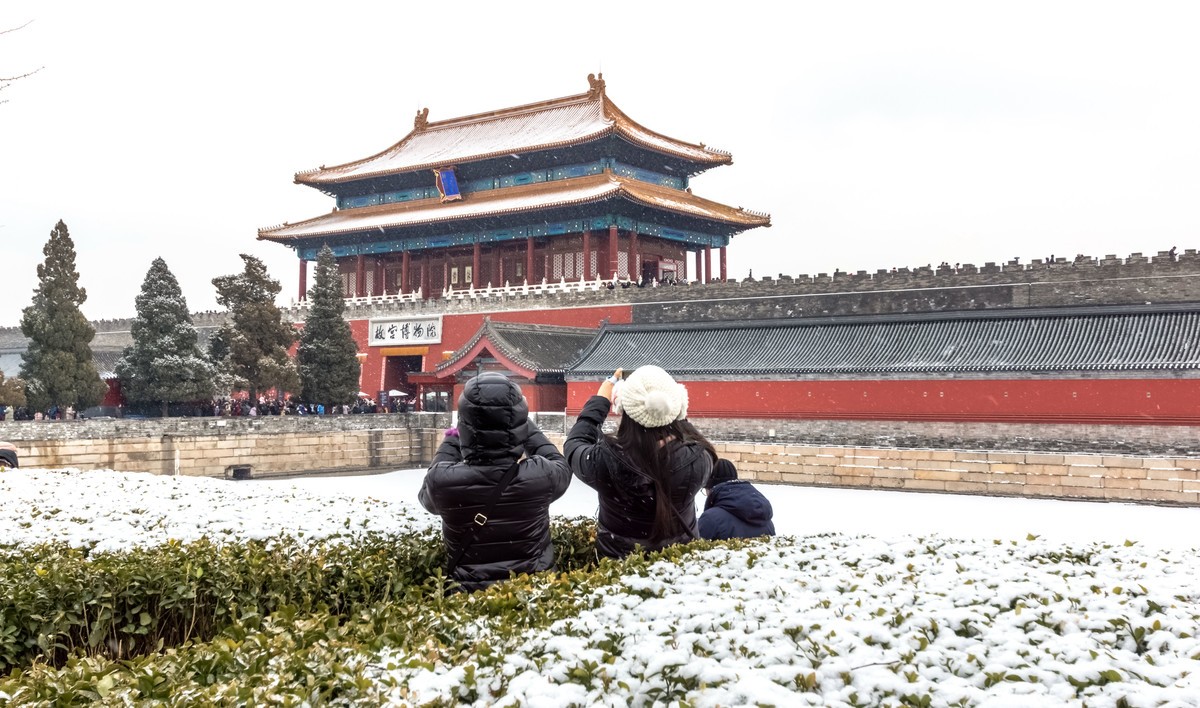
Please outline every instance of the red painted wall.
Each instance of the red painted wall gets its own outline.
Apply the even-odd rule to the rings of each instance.
[[[572,309],[521,310],[442,316],[442,342],[429,346],[429,352],[423,360],[423,371],[432,371],[443,359],[443,352],[459,350],[477,332],[486,317],[497,321],[593,328],[598,329],[605,317],[613,324],[628,324],[632,318],[632,305],[617,305]],[[350,320],[351,331],[360,354],[367,353],[362,359],[361,390],[373,395],[380,389],[384,363],[379,347],[369,347],[369,319]],[[564,403],[555,403],[559,406],[552,410],[561,410]],[[555,400],[560,402],[563,395],[559,394]],[[533,406],[531,401],[531,410],[542,410]]]
[[[1027,380],[1002,379],[994,380],[867,380],[841,381],[687,381],[691,417],[817,419],[1124,424],[1200,424],[1200,379],[1139,379]],[[598,382],[571,382],[568,387],[567,413],[575,416],[598,387]]]

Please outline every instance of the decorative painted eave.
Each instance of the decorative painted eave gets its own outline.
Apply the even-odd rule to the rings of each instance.
[[[449,378],[465,368],[484,350],[489,351],[511,371],[531,379],[540,374],[562,374],[566,365],[577,357],[580,351],[592,342],[599,330],[586,328],[499,322],[486,318],[473,337],[446,360],[438,364],[433,373],[437,379]]]
[[[671,138],[646,128],[630,118],[606,97],[603,80],[588,76],[593,86],[587,93],[440,121],[428,121],[428,107],[417,113],[412,131],[397,143],[377,154],[350,163],[300,172],[295,175],[295,183],[318,187],[478,161],[506,155],[515,155],[576,145],[599,139],[615,133],[634,144],[697,164],[701,169],[733,162],[728,152]]]
[[[569,378],[593,378],[617,368],[654,364],[683,377],[726,375],[745,377],[779,375],[1027,375],[1031,374],[1161,372],[1200,372],[1200,302],[1165,305],[1052,308],[816,318],[801,318],[695,324],[606,326],[589,349],[567,368]]]
[[[735,227],[742,230],[770,225],[770,215],[724,205],[686,192],[651,184],[605,172],[597,175],[482,191],[466,195],[459,201],[443,203],[437,198],[341,210],[293,224],[285,224],[259,230],[257,239],[284,242],[313,238],[411,227],[444,222],[465,221],[623,198],[647,206]]]

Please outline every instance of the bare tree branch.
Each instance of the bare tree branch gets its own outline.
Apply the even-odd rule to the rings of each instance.
[[[4,77],[0,76],[0,91],[2,91],[10,86],[14,82],[31,76],[39,72],[43,67],[19,75],[8,77]],[[0,35],[2,35],[17,31],[29,25],[32,20],[19,26],[6,29],[0,29]],[[0,104],[7,103],[8,99],[0,99]]]

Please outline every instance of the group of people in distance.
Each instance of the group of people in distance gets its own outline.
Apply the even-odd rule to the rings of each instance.
[[[646,365],[623,379],[620,368],[599,385],[598,392],[585,403],[560,452],[528,417],[528,407],[520,388],[501,373],[483,373],[468,381],[459,400],[457,427],[447,430],[418,495],[421,505],[441,518],[450,578],[463,590],[474,591],[516,574],[552,570],[555,562],[550,532],[549,505],[565,493],[574,475],[598,494],[597,550],[602,556],[621,558],[639,549],[652,551],[696,539],[748,538],[775,534],[770,502],[748,482],[739,479],[733,463],[719,458],[712,444],[687,420],[687,389],[658,366]],[[604,434],[600,428],[612,408],[622,416],[615,435]],[[707,493],[704,512],[697,518],[694,497],[703,489]]]

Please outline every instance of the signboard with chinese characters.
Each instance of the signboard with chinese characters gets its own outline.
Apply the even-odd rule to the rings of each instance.
[[[369,320],[369,346],[381,346],[401,344],[432,344],[441,342],[442,316],[413,318],[385,318]]]

